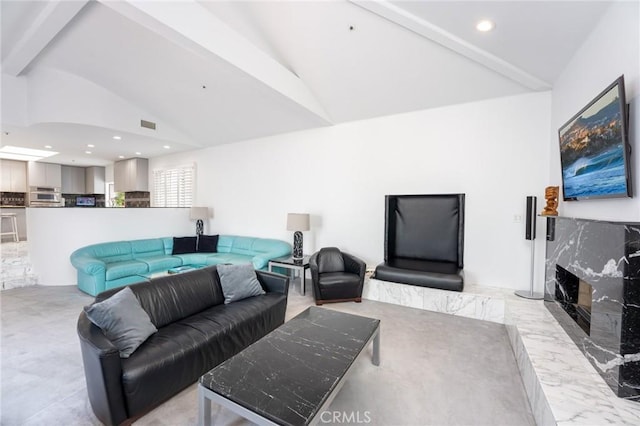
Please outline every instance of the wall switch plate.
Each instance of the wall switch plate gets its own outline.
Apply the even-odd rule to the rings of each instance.
[[[522,215],[518,214],[515,214],[513,217],[513,222],[516,223],[521,223],[522,221]]]

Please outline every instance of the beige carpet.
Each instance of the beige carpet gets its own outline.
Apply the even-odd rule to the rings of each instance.
[[[348,380],[329,408],[330,413],[323,415],[319,424],[426,425],[530,425],[534,423],[504,326],[497,324],[413,309],[377,302],[326,304],[327,308],[381,319],[381,365],[377,368],[366,358],[357,364]],[[81,308],[93,300],[73,287],[45,287],[40,286],[7,290],[0,293],[2,311],[1,370],[1,425],[83,425],[100,424],[93,415],[87,398],[82,363],[74,327]],[[134,425],[195,425],[197,421],[197,388],[194,384],[137,421]],[[310,290],[304,298],[299,293],[299,285],[291,286],[287,318],[291,318],[313,303]],[[215,425],[243,425],[247,422],[224,409],[213,406]]]

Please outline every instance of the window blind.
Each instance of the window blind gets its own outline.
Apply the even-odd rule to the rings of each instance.
[[[154,170],[154,206],[159,207],[192,207],[194,179],[195,170],[193,166],[181,166],[179,167]]]

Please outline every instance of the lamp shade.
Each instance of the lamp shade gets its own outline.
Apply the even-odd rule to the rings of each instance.
[[[191,207],[190,212],[190,219],[193,220],[204,220],[209,218],[210,216],[208,207]]]
[[[287,218],[287,231],[306,231],[310,230],[310,215],[306,213],[288,213]]]

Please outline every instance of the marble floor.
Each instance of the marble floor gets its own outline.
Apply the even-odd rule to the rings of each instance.
[[[347,303],[324,305],[328,308],[381,319],[381,365],[377,367],[368,362],[360,362],[330,407],[330,411],[355,418],[370,419],[370,425],[535,425],[505,325],[374,301],[366,300],[359,304]],[[93,415],[87,398],[81,358],[75,328],[78,312],[93,299],[78,291],[75,286],[55,287],[34,286],[2,291],[0,295],[2,313],[0,421],[1,425],[86,425],[99,424]],[[196,386],[192,385],[137,421],[135,425],[196,425],[197,407]],[[291,286],[287,315],[290,319],[313,303],[312,295],[300,296],[297,285]],[[217,425],[245,425],[244,421],[222,408],[214,407]]]
[[[2,242],[0,245],[0,290],[5,290],[18,287],[37,285],[37,277],[33,269],[29,258],[27,241],[20,241],[18,242]]]

